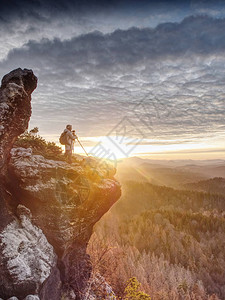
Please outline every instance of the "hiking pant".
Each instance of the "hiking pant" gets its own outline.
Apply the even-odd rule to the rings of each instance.
[[[65,156],[69,164],[70,163],[71,165],[72,161],[72,150],[65,150]]]

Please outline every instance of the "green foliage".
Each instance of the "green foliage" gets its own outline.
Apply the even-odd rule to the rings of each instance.
[[[62,153],[62,149],[59,147],[53,142],[48,142],[38,134],[38,128],[36,127],[28,131],[24,131],[26,132],[19,136],[13,146],[27,148],[32,148],[33,154],[36,154],[44,156],[45,158],[57,160],[64,160],[64,157]]]
[[[140,290],[140,284],[136,278],[137,277],[132,277],[127,281],[127,285],[125,289],[125,295],[123,299],[126,300],[135,300],[133,299],[140,300],[151,300],[151,297],[145,293],[141,291]]]
[[[32,134],[37,134],[39,131],[38,127],[35,127],[28,132]]]

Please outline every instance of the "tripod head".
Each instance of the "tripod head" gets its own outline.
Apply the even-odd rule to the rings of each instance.
[[[70,131],[72,132],[73,136],[75,136],[75,137],[78,141],[78,138],[75,132],[75,130]]]

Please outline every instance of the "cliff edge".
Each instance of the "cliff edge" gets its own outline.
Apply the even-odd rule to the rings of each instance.
[[[31,70],[16,69],[3,77],[0,92],[0,230],[0,299],[31,299],[51,300],[66,299],[89,299],[86,294],[92,269],[90,259],[86,252],[86,248],[95,224],[119,198],[121,193],[120,186],[114,177],[116,170],[106,163],[102,164],[95,158],[88,157],[70,165],[62,161],[49,160],[40,155],[34,155],[30,148],[13,147],[16,138],[27,129],[31,113],[31,94],[37,85],[37,79]],[[92,293],[92,299],[98,299]]]

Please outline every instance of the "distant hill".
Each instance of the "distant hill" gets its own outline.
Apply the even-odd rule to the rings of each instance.
[[[207,180],[200,181],[196,183],[189,183],[184,185],[184,188],[190,190],[206,192],[212,193],[216,193],[225,195],[225,178],[220,177],[217,177]]]
[[[208,164],[204,165],[187,165],[177,168],[178,169],[182,169],[180,170],[185,171],[197,173],[204,175],[205,177],[212,178],[217,177],[221,177],[225,178],[225,164],[214,164],[216,165],[211,164]]]
[[[122,182],[125,180],[134,180],[134,178],[136,182],[148,182],[153,184],[169,186],[175,188],[186,188],[185,184],[202,181],[208,180],[215,177],[221,177],[225,178],[225,161],[223,160],[196,161],[190,160],[179,160],[169,161],[144,159],[136,157],[132,157],[124,160],[118,163],[117,172],[117,176],[118,180]]]
[[[152,179],[154,179],[154,183],[160,185],[164,185],[172,187],[178,188],[185,183],[190,183],[194,181],[198,181],[207,179],[208,177],[204,174],[199,172],[195,172],[190,170],[186,170],[181,167],[177,168],[169,167],[159,167],[153,166],[150,164],[145,164],[147,163],[143,164],[139,167],[142,172],[146,174],[147,172]]]
[[[201,160],[184,159],[182,160],[159,160],[148,158],[135,157],[137,156],[133,157],[130,157],[122,160],[127,164],[132,165],[139,165],[145,163],[150,163],[156,165],[166,166],[171,167],[188,166],[225,166],[225,160],[221,159]]]

